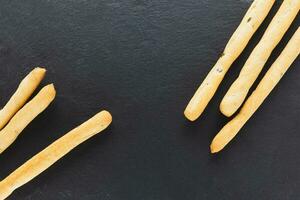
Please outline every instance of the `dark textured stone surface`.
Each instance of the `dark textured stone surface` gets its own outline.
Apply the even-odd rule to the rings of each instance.
[[[4,105],[22,78],[35,66],[42,65],[47,67],[48,71],[44,84],[54,82],[58,92],[55,102],[28,127],[11,147],[0,156],[0,178],[2,179],[28,159],[68,131],[102,109],[107,109],[112,112],[114,119],[113,125],[103,134],[95,137],[75,150],[33,181],[16,191],[9,199],[46,200],[180,200],[185,199],[189,200],[276,199],[298,199],[300,194],[300,159],[298,155],[300,140],[300,104],[299,59],[293,66],[263,105],[231,144],[220,154],[213,156],[209,154],[209,146],[212,139],[227,120],[218,110],[219,102],[232,82],[278,8],[281,1],[277,2],[267,19],[254,37],[241,57],[235,62],[215,97],[209,105],[202,117],[194,123],[186,122],[182,113],[190,97],[221,53],[228,39],[237,26],[251,2],[250,0],[188,0],[182,1],[160,0],[127,0],[123,1],[111,0],[55,0],[27,1],[11,0],[0,3],[0,104]],[[269,60],[267,66],[273,62],[295,30],[299,25],[299,16]]]

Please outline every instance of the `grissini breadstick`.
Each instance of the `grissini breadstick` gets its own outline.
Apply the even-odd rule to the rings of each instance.
[[[17,112],[9,122],[0,132],[0,154],[12,144],[18,136],[29,123],[38,115],[48,107],[48,106],[53,100],[55,98],[56,92],[54,87],[53,84],[50,84],[41,89],[41,91],[30,101],[22,108]]]
[[[255,0],[250,7],[244,17],[240,24],[228,42],[222,55],[214,66],[211,70],[194,95],[187,106],[184,112],[185,117],[192,121],[196,120],[202,113],[209,102],[212,98],[224,77],[226,73],[232,64],[236,59],[242,52],[246,46],[253,35],[266,17],[275,1],[276,0]]]
[[[42,151],[33,157],[3,180],[0,183],[0,199],[2,200],[6,198],[15,190],[28,182],[37,176],[52,165],[57,161],[64,156],[74,148],[91,137],[100,132],[109,126],[112,121],[112,117],[110,113],[106,111],[102,111],[87,121],[76,128],[72,130],[62,137],[50,145]]]
[[[38,86],[43,78],[44,78],[46,71],[44,68],[36,68],[30,72],[21,82],[19,85],[18,89],[16,91],[7,103],[0,112],[0,130],[4,127],[13,116],[26,102]]]
[[[214,153],[218,152],[224,148],[234,137],[244,125],[248,120],[255,112],[267,97],[280,80],[285,73],[300,53],[300,27],[298,29],[285,48],[281,54],[273,64],[261,81],[255,90],[247,100],[238,115],[226,125],[220,131],[216,136],[212,142],[211,147],[211,152]]]
[[[230,116],[235,113],[242,104],[247,95],[249,90],[257,78],[272,52],[277,45],[280,41],[297,15],[300,8],[300,0],[284,0],[280,8],[274,17],[267,29],[262,38],[253,51],[247,60],[238,77],[227,92],[220,105],[220,109],[223,114],[227,116]]]

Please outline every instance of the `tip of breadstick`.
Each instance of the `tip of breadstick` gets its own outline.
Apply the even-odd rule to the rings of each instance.
[[[213,154],[217,153],[223,149],[224,148],[220,148],[220,146],[215,144],[215,142],[213,141],[210,146],[210,150],[212,154]]]
[[[105,123],[106,121],[108,125],[109,124],[112,122],[112,115],[110,114],[111,113],[105,110],[104,110],[100,112],[102,119]]]
[[[45,68],[37,67],[33,69],[30,74],[34,76],[32,77],[34,77],[36,81],[40,82],[45,76],[46,72],[46,69]]]
[[[54,84],[52,83],[50,84],[49,84],[43,87],[45,88],[42,89],[46,89],[50,91],[54,91],[55,92],[56,91],[55,88]]]
[[[224,140],[221,134],[219,133],[218,133],[213,140],[210,146],[210,150],[212,154],[217,153],[223,149],[226,145],[228,143],[224,142]]]
[[[210,150],[211,154],[214,154],[219,152],[221,150],[216,150],[214,147],[210,146]]]
[[[53,83],[50,84],[49,84],[43,87],[41,91],[42,93],[42,91],[46,93],[49,98],[50,96],[53,100],[56,95],[56,91]]]
[[[233,115],[235,111],[232,109],[231,108],[231,107],[222,101],[219,107],[220,110],[222,114],[226,116],[227,117],[231,117]]]
[[[192,112],[188,109],[185,109],[184,114],[185,117],[190,121],[194,121],[199,117],[197,116]]]
[[[43,67],[37,67],[33,69],[35,70],[33,71],[40,73],[46,73],[46,69]]]

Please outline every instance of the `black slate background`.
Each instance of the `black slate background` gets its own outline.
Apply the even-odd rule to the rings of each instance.
[[[123,1],[111,0],[56,0],[26,1],[13,0],[0,2],[0,104],[4,105],[16,88],[20,80],[35,66],[46,66],[48,73],[42,85],[54,82],[58,93],[56,100],[49,108],[30,124],[13,145],[0,156],[0,178],[2,179],[28,159],[68,131],[102,109],[108,109],[113,115],[114,122],[110,128],[82,145],[34,180],[16,191],[9,199],[41,200],[158,200],[194,200],[205,199],[209,200],[254,199],[299,199],[300,171],[299,145],[300,141],[300,105],[299,58],[263,105],[229,146],[221,154],[213,155],[209,154],[209,145],[214,136],[228,120],[219,113],[218,106],[224,94],[237,75],[245,61],[279,7],[281,1],[277,1],[269,15],[244,52],[232,67],[215,97],[211,102],[202,117],[194,123],[186,121],[182,113],[191,96],[217,59],[251,2],[250,0],[188,0],[182,1],[160,0],[127,0]],[[299,15],[268,62],[266,70],[279,54],[300,23]]]

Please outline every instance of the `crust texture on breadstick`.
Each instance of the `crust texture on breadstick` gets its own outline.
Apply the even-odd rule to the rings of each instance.
[[[22,108],[17,112],[5,127],[0,132],[0,153],[1,153],[11,145],[15,140],[18,136],[34,118],[47,108],[50,103],[54,100],[56,93],[55,89],[53,84],[50,84],[41,89],[41,90],[37,95]]]
[[[267,29],[262,38],[253,51],[247,60],[238,77],[232,85],[224,97],[220,105],[220,109],[222,113],[226,116],[230,116],[234,114],[242,104],[245,99],[247,95],[249,90],[257,78],[264,66],[272,52],[284,35],[299,12],[300,6],[300,0],[284,0],[280,8],[274,17]]]
[[[300,27],[298,29],[287,45],[283,51],[267,72],[257,87],[247,100],[238,115],[226,125],[220,131],[216,136],[212,142],[211,147],[211,152],[214,153],[218,152],[224,148],[235,136],[248,120],[255,112],[267,97],[280,80],[285,73],[300,53]]]
[[[102,111],[87,121],[76,128],[72,130],[62,137],[57,140],[42,151],[33,157],[3,180],[0,183],[0,198],[1,200],[6,198],[16,189],[20,187],[28,182],[37,176],[44,171],[69,152],[77,146],[91,137],[105,129],[109,126],[112,121],[112,115],[107,111]]]
[[[43,68],[36,68],[30,72],[21,82],[18,87],[16,91],[7,103],[0,112],[0,130],[3,128],[14,115],[26,102],[38,86],[44,77],[46,72],[47,71]]]
[[[236,59],[242,52],[246,46],[253,35],[266,17],[275,1],[273,0],[255,0],[250,7],[244,17],[240,24],[228,42],[222,55],[214,66],[208,74],[205,79],[197,90],[187,106],[184,112],[185,117],[192,121],[196,120],[202,113],[209,102],[212,98],[224,77],[226,73],[232,64]]]

